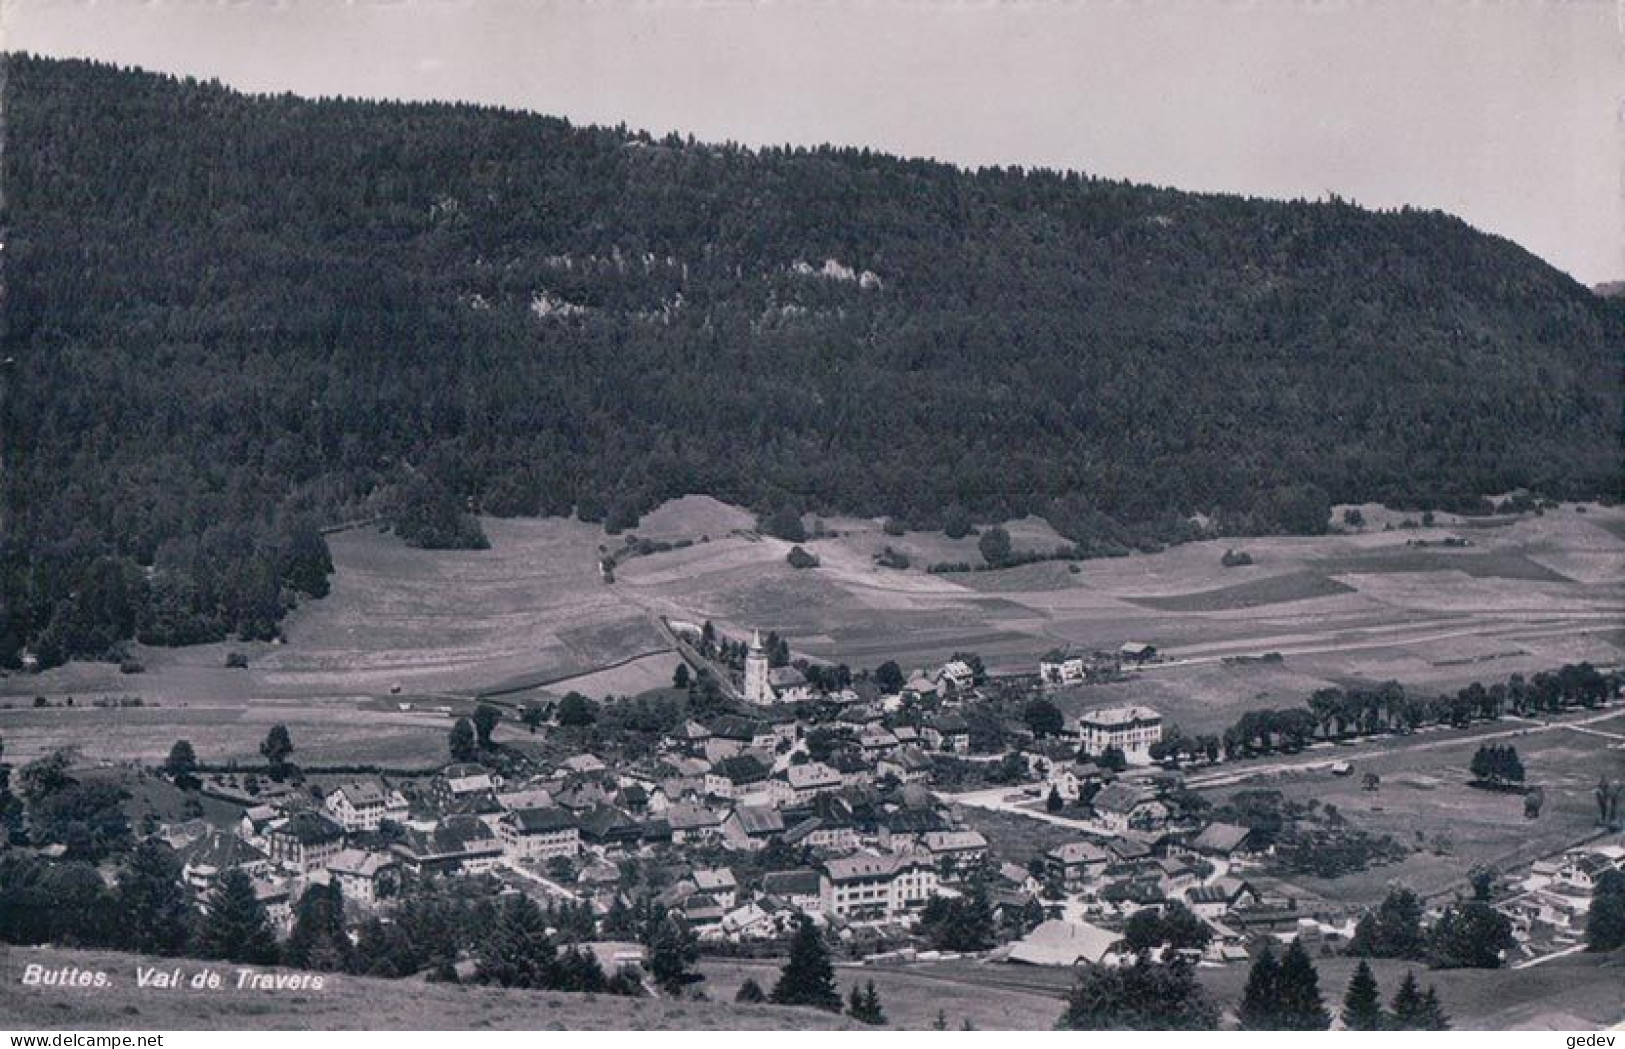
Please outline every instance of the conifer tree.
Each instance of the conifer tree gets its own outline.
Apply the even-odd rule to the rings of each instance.
[[[131,951],[169,956],[184,952],[192,931],[193,913],[179,861],[173,849],[159,839],[147,838],[137,845],[127,866],[120,875],[114,894],[116,912],[121,916],[121,944]]]
[[[325,885],[311,885],[302,895],[296,908],[294,927],[284,947],[283,956],[287,964],[297,967],[324,970],[344,970],[350,968],[352,946],[345,929],[344,910],[342,891],[336,881]]]
[[[1597,878],[1593,891],[1593,897],[1587,920],[1586,935],[1587,950],[1598,952],[1612,951],[1625,946],[1625,872],[1610,869]]]
[[[523,894],[518,894],[505,901],[479,952],[475,978],[479,982],[509,987],[546,988],[553,987],[556,979],[556,949],[547,931],[545,917],[536,902]]]
[[[1382,1029],[1385,1018],[1377,984],[1368,963],[1362,959],[1351,977],[1344,1000],[1341,1016],[1345,1028],[1358,1031],[1372,1031]]]
[[[1254,1030],[1279,1030],[1278,1008],[1280,965],[1271,946],[1267,944],[1252,964],[1238,1011],[1238,1018],[1243,1029]]]
[[[200,952],[204,957],[248,964],[272,964],[277,960],[278,948],[265,908],[256,895],[252,880],[242,870],[233,868],[225,873],[208,901],[208,908],[199,930],[198,943]]]
[[[1408,969],[1391,1002],[1392,1023],[1398,1029],[1418,1029],[1423,1007],[1423,997],[1413,971]]]
[[[867,1025],[880,1026],[885,1024],[886,1020],[875,983],[871,979],[864,987],[853,986],[848,1000],[847,1015]]]
[[[1283,1030],[1324,1030],[1330,1025],[1330,1016],[1325,1007],[1319,989],[1318,973],[1300,940],[1294,940],[1285,953],[1280,964],[1277,987],[1278,1016]]]
[[[1427,990],[1423,995],[1418,1013],[1418,1029],[1432,1031],[1450,1030],[1451,1025],[1450,1020],[1443,1010],[1434,986],[1430,984]]]
[[[774,1004],[810,1006],[834,1012],[841,1012],[842,1001],[835,983],[833,968],[827,947],[820,931],[806,915],[799,915],[797,929],[792,940],[789,957],[769,998]]]

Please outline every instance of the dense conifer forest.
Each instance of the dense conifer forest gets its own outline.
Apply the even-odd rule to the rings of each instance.
[[[220,86],[86,63],[10,55],[4,62],[4,662],[30,644],[44,660],[105,655],[130,636],[162,644],[273,633],[287,603],[325,592],[330,566],[319,526],[383,514],[419,545],[480,545],[472,515],[576,514],[623,531],[664,498],[700,491],[756,508],[886,515],[915,526],[1040,512],[1090,555],[1189,538],[1199,528],[1230,534],[1324,529],[1331,501],[1373,500],[1449,508],[1522,485],[1559,498],[1617,491],[1625,299],[1602,299],[1518,247],[1441,213],[1192,194],[1051,171],[959,168],[847,148],[745,150],[482,107],[246,96]]]

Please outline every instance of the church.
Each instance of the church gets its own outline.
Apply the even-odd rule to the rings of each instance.
[[[760,705],[801,701],[812,697],[812,691],[801,672],[792,666],[772,667],[758,630],[754,632],[745,658],[744,681],[744,697],[747,702]]]

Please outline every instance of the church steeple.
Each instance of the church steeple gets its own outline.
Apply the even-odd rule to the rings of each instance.
[[[764,648],[758,628],[753,633],[745,661],[744,684],[745,699],[749,702],[760,704],[774,702],[774,697],[769,678],[769,657]]]

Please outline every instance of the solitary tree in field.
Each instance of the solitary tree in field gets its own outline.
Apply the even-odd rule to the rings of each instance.
[[[994,526],[983,531],[978,541],[978,549],[984,560],[990,567],[998,567],[1008,562],[1012,553],[1012,544],[1008,532],[1000,526]]]
[[[476,708],[473,714],[473,724],[477,734],[478,746],[482,749],[489,749],[492,745],[492,733],[502,717],[499,709],[489,704],[481,703]]]
[[[741,985],[735,996],[735,1002],[743,1004],[761,1004],[767,1002],[767,996],[759,984],[752,978],[747,978]]]
[[[682,689],[686,690],[689,687],[691,678],[689,668],[686,663],[679,663],[676,668],[673,675],[673,687],[677,689]]]
[[[477,755],[477,744],[476,735],[472,722],[466,718],[458,718],[449,734],[448,744],[451,756],[454,761],[463,762],[473,761]]]
[[[288,730],[284,724],[276,724],[269,730],[265,741],[261,744],[260,752],[266,760],[273,778],[279,780],[285,776],[289,767],[288,760],[294,750]]]
[[[193,746],[187,740],[177,740],[172,747],[162,768],[165,773],[171,777],[177,787],[183,790],[191,789],[199,785],[196,778],[197,760]]]

